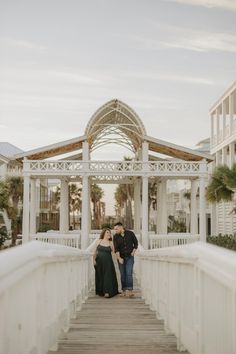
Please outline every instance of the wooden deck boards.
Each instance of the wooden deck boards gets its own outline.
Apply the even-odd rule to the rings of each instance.
[[[56,353],[61,354],[155,354],[174,354],[178,353],[176,347],[176,338],[172,335],[166,334],[164,331],[163,321],[157,320],[155,313],[151,311],[141,298],[138,290],[136,289],[136,294],[135,298],[124,298],[117,296],[113,298],[109,299],[98,297],[91,293],[86,303],[82,305],[82,310],[77,313],[77,318],[72,320],[69,332],[64,334],[59,341],[59,348]],[[49,351],[51,354],[56,352]]]

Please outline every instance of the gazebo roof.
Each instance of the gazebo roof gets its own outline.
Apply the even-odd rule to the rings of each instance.
[[[176,158],[189,161],[198,161],[204,159],[205,159],[212,162],[213,158],[210,154],[205,153],[178,145],[165,141],[148,136],[145,136],[145,140],[149,143],[149,150]]]
[[[60,155],[74,151],[78,150],[82,148],[82,142],[86,140],[86,136],[81,136],[75,138],[63,141],[58,143],[45,146],[25,152],[20,154],[17,154],[13,157],[16,159],[22,159],[25,157],[29,159],[35,160],[40,159],[44,159],[55,156]]]
[[[22,159],[25,157],[32,160],[43,159],[76,151],[82,149],[82,143],[87,140],[91,151],[101,146],[116,143],[126,147],[135,153],[141,146],[143,141],[149,142],[149,150],[158,153],[183,160],[187,160],[198,161],[204,159],[210,161],[214,160],[211,155],[158,139],[148,136],[141,120],[137,114],[127,105],[119,100],[115,99],[106,103],[95,112],[88,123],[85,131],[85,135],[68,140],[46,146],[26,152],[14,155],[14,159]],[[76,159],[83,157],[77,152],[67,159],[75,158]]]
[[[106,144],[116,143],[128,147],[132,151],[136,151],[140,147],[143,140],[143,136],[146,135],[146,130],[141,120],[135,111],[130,107],[128,105],[117,99],[113,99],[102,106],[95,112],[89,121],[86,128],[85,133],[88,138],[88,141],[92,150]]]

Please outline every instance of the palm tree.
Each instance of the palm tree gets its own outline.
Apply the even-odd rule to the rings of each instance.
[[[104,192],[100,186],[94,183],[91,186],[91,200],[93,204],[93,210],[94,224],[94,228],[96,229],[100,229],[101,227],[101,200],[104,195]]]
[[[121,212],[123,208],[124,210],[124,215],[125,215],[124,219],[125,226],[128,228],[132,228],[133,221],[132,210],[132,201],[134,193],[134,186],[131,184],[119,184],[116,189],[115,194],[116,206],[118,217],[121,218]]]
[[[71,184],[69,184],[69,198],[70,212],[72,212],[72,217],[73,227],[75,230],[75,223],[76,225],[75,216],[75,212],[79,212],[81,209],[82,202],[81,199],[82,188],[77,186],[77,184],[73,183]]]
[[[15,245],[17,234],[21,231],[22,221],[22,211],[19,210],[19,203],[23,198],[23,181],[22,177],[16,176],[11,177],[7,177],[4,181],[0,181],[0,210],[6,211],[8,217],[11,221],[12,235],[12,245]]]
[[[5,181],[6,180],[0,180],[0,210],[2,210],[2,211],[7,209],[9,204],[9,190],[8,186]]]
[[[228,201],[232,201],[234,196],[234,193],[236,193],[236,163],[230,168],[225,165],[221,165],[215,168],[215,169],[211,177],[210,183],[209,184],[207,188],[206,196],[209,202],[215,203],[213,202]],[[234,207],[231,212],[236,212],[236,207]]]

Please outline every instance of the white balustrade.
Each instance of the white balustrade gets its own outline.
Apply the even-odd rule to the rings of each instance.
[[[0,257],[0,333],[1,337],[0,344],[0,354],[46,354],[49,349],[56,350],[58,337],[62,330],[67,331],[69,328],[70,318],[75,317],[76,311],[86,299],[88,292],[89,285],[91,256],[88,251],[81,251],[74,248],[57,245],[53,245],[43,242],[33,241],[26,244],[1,252]]]
[[[193,243],[194,244],[147,251],[140,249],[137,259],[136,271],[141,288],[143,297],[151,309],[155,311],[158,318],[164,320],[166,332],[173,333],[177,338],[179,352],[186,349],[192,354],[236,354],[236,256],[235,252],[201,242]]]
[[[79,249],[80,247],[80,233],[78,233],[78,230],[77,230],[65,234],[61,234],[57,231],[41,232],[39,232],[32,236],[32,239],[53,244],[63,245],[66,246],[73,247]]]
[[[188,233],[170,233],[168,234],[163,234],[165,235],[159,234],[154,234],[156,235],[150,234],[149,237],[149,245],[150,249],[155,249],[169,247],[180,245],[182,245],[192,243],[200,240],[200,235],[192,235]]]
[[[140,161],[91,161],[87,162],[79,161],[52,161],[30,160],[26,160],[24,163],[24,174],[35,175],[46,175],[50,176],[71,175],[83,175],[84,173],[88,173],[92,176],[96,176],[99,174],[100,176],[107,175],[124,176],[131,175],[138,176],[144,174],[151,176],[198,176],[200,172],[207,172],[205,162],[197,161],[156,161],[147,163]]]

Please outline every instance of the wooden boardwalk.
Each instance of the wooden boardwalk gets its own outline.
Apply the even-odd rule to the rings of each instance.
[[[150,310],[141,298],[137,288],[135,298],[129,298],[116,296],[116,297],[109,299],[98,297],[91,293],[86,303],[82,305],[82,310],[77,313],[77,318],[72,320],[69,332],[63,335],[59,342],[58,354],[155,354],[174,354],[178,353],[176,347],[176,339],[173,335],[169,335],[164,332],[163,321],[157,320],[154,312]],[[54,354],[51,350],[48,354]]]

